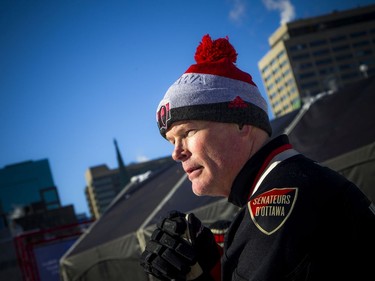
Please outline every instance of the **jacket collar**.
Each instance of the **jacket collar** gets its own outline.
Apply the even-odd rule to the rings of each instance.
[[[251,157],[241,170],[235,179],[230,192],[228,199],[229,202],[237,206],[241,207],[247,203],[250,194],[260,176],[269,163],[268,163],[272,158],[271,156],[275,154],[278,150],[284,146],[288,145],[290,146],[289,140],[287,135],[283,134],[273,139],[267,143],[258,151]]]

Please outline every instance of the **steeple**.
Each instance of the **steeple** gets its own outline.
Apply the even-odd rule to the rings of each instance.
[[[114,139],[114,142],[116,151],[118,166],[119,173],[120,179],[121,188],[125,187],[130,181],[130,176],[123,161],[121,154],[118,147],[116,139]]]

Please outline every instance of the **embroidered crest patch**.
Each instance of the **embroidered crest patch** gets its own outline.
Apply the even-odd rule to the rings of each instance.
[[[157,120],[160,131],[162,129],[167,130],[168,122],[171,118],[170,108],[170,104],[169,102],[164,105],[162,105],[157,113]]]
[[[252,199],[248,203],[248,207],[250,214],[251,218],[260,231],[268,235],[270,235],[279,229],[285,222],[290,215],[292,211],[297,198],[298,188],[275,188],[271,190],[263,193]]]

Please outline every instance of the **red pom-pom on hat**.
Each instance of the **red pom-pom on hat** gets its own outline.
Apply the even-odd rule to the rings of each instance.
[[[218,61],[226,57],[230,62],[235,63],[237,59],[237,55],[236,51],[233,46],[229,42],[228,37],[224,38],[220,38],[213,41],[210,36],[207,34],[203,36],[202,40],[196,50],[195,56],[195,60],[197,63],[214,62]]]
[[[207,34],[203,36],[202,40],[198,46],[194,57],[197,63],[190,66],[185,73],[193,73],[210,74],[225,77],[242,81],[256,86],[252,79],[252,76],[236,67],[235,63],[237,59],[237,53],[233,46],[229,42],[228,37],[214,40],[211,39],[210,35]]]

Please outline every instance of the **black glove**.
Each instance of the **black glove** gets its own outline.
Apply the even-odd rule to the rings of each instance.
[[[209,229],[203,226],[199,219],[193,214],[186,215],[177,211],[172,211],[169,215],[158,224],[156,229],[153,233],[150,240],[141,256],[140,263],[144,268],[146,272],[153,275],[161,280],[211,280],[209,273],[221,257],[213,235]]]

